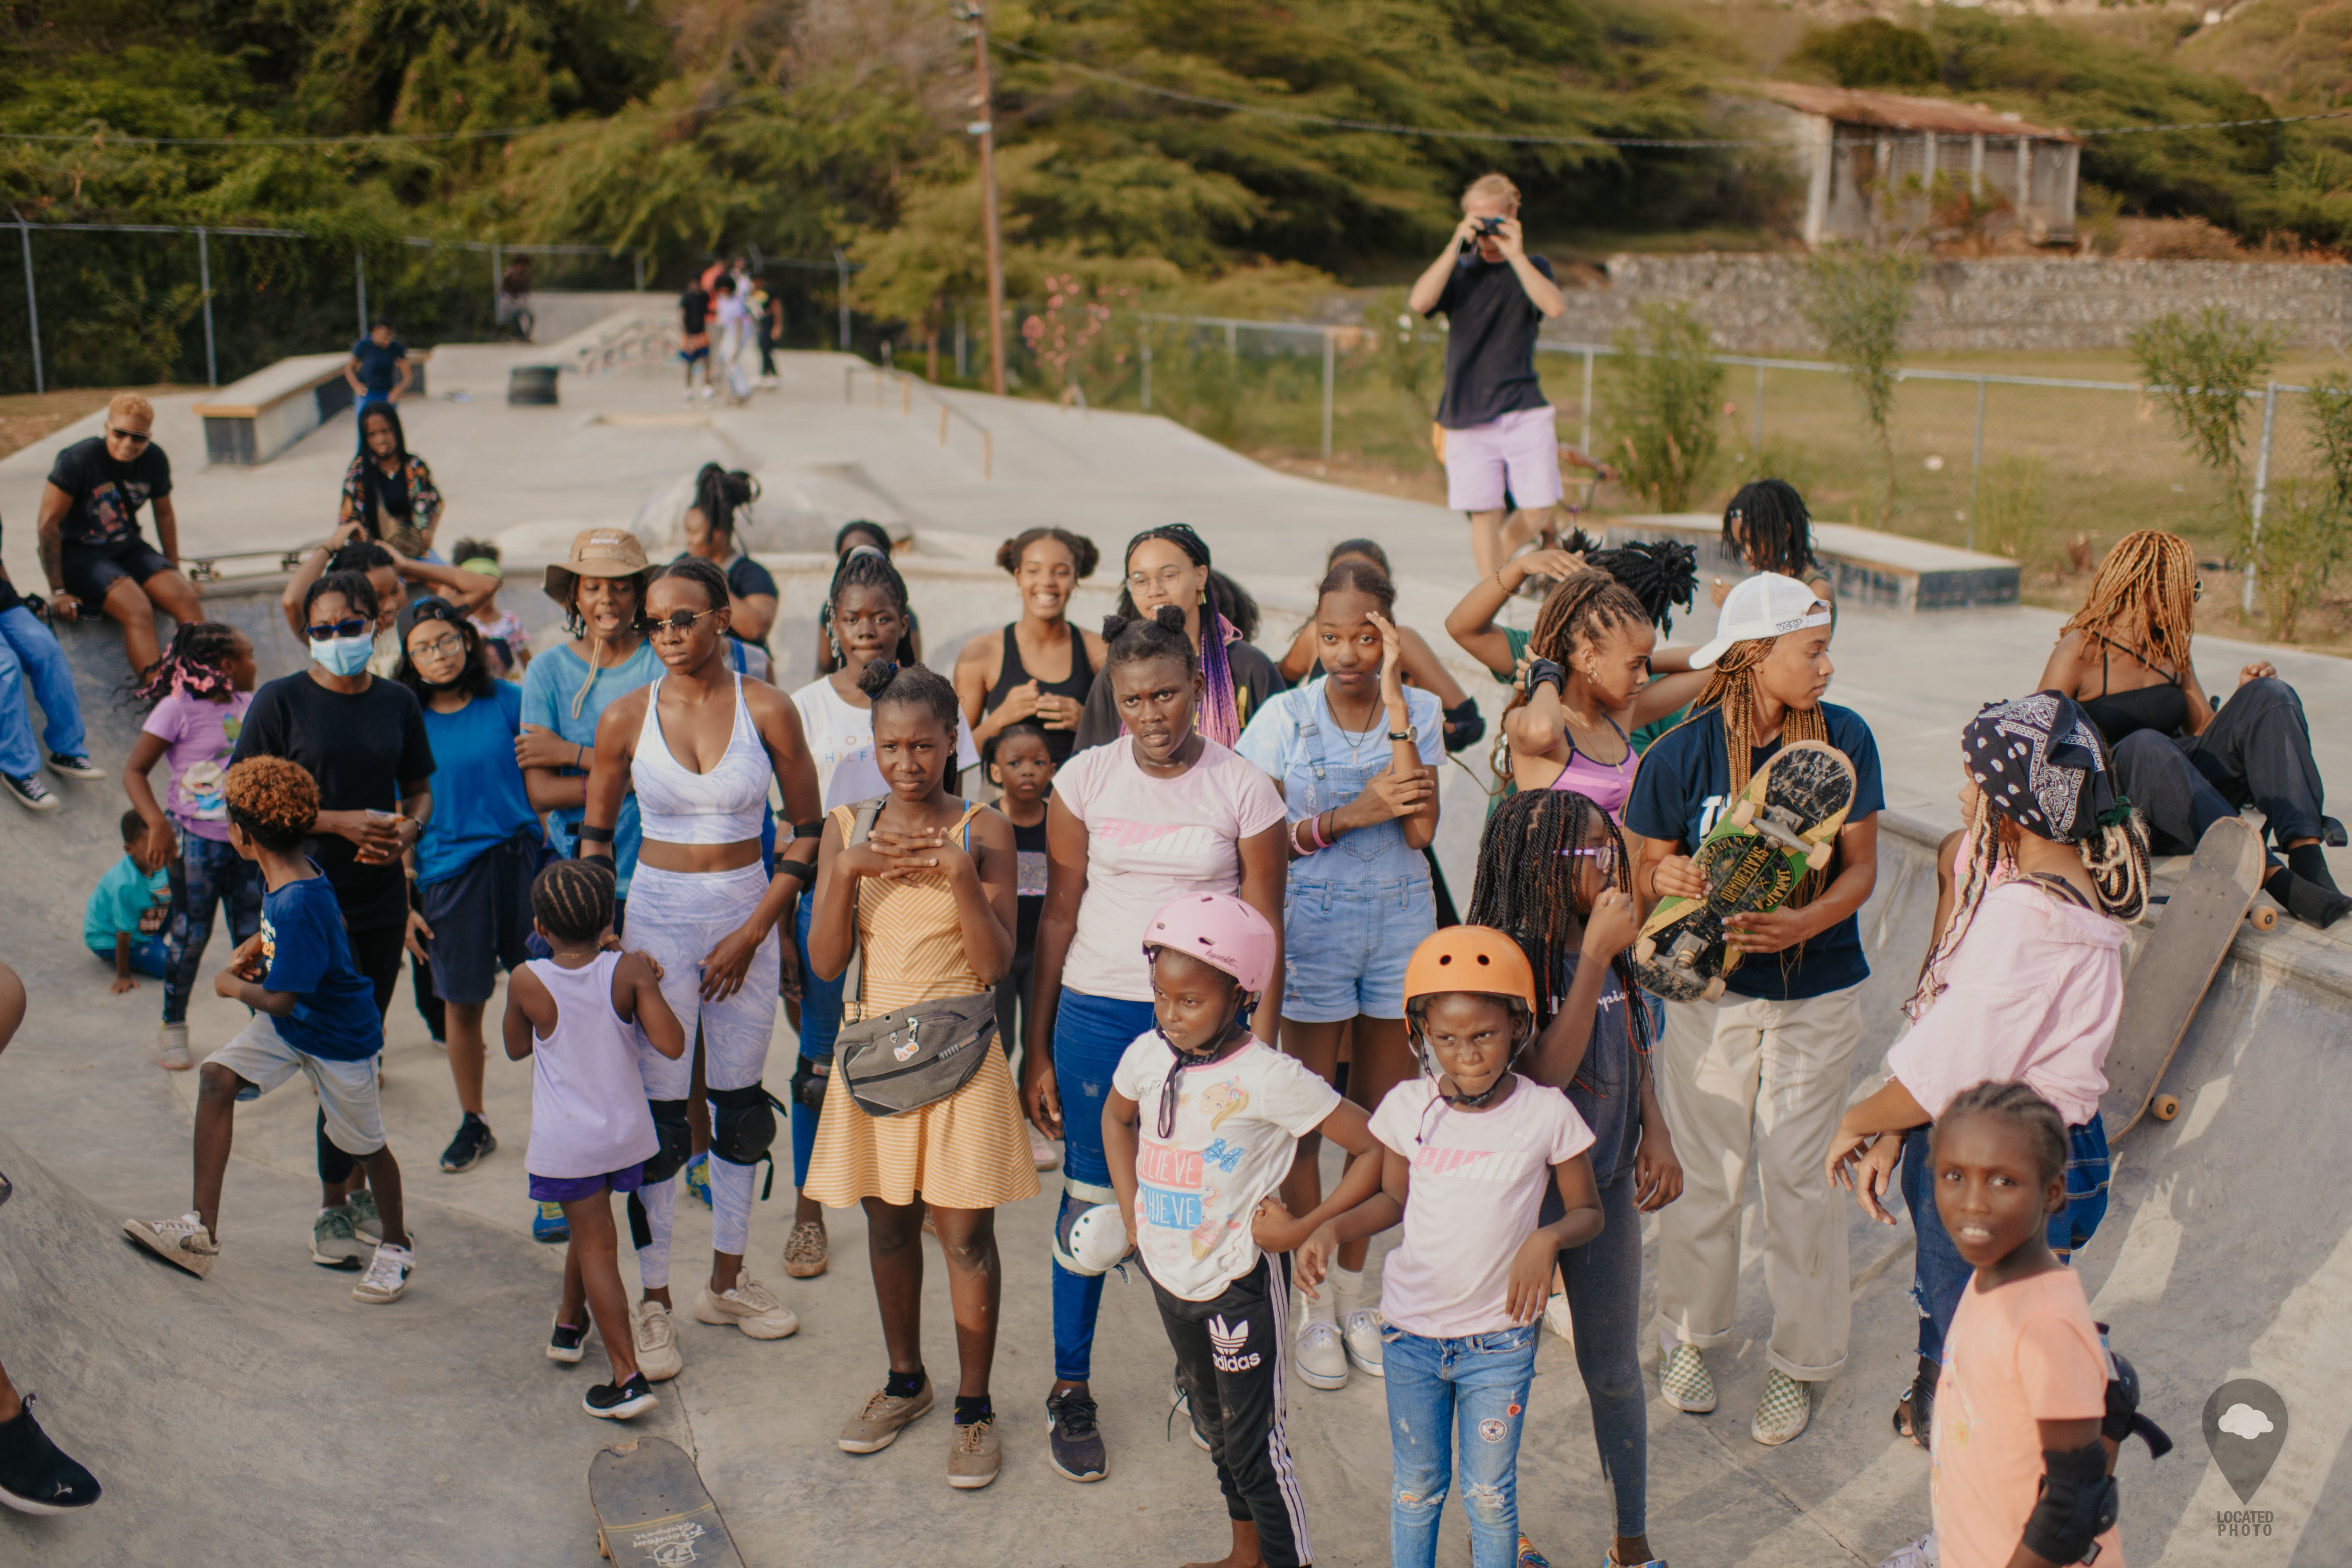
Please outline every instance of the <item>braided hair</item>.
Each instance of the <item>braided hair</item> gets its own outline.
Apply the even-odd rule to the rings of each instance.
[[[1050,539],[1061,544],[1072,556],[1076,577],[1083,579],[1092,574],[1099,561],[1099,550],[1090,539],[1058,527],[1034,527],[1004,541],[995,556],[996,563],[1009,574],[1017,574],[1026,550],[1038,541]]]
[[[646,583],[646,599],[653,584],[667,579],[679,579],[694,583],[704,593],[709,608],[714,609],[727,608],[731,602],[729,585],[723,571],[713,563],[704,558],[690,555],[681,557],[651,571]],[[649,615],[645,602],[640,603],[640,617]]]
[[[1962,1114],[1978,1114],[1997,1118],[2021,1126],[2032,1143],[2039,1179],[2045,1184],[2060,1177],[2068,1164],[2070,1143],[2066,1123],[2059,1111],[2024,1082],[1985,1081],[1967,1089],[1953,1098],[1935,1122],[1936,1137]]]
[[[951,682],[922,664],[877,658],[868,663],[860,672],[856,685],[877,710],[887,703],[927,709],[953,737],[956,733],[961,711]]]
[[[1228,747],[1238,740],[1241,725],[1232,671],[1226,654],[1224,631],[1230,627],[1244,641],[1255,637],[1259,619],[1256,603],[1234,582],[1211,568],[1200,607],[1201,634],[1197,666],[1204,679],[1207,694],[1195,723],[1201,733]],[[1141,543],[1157,539],[1174,544],[1195,566],[1211,567],[1209,546],[1189,524],[1179,522],[1145,530],[1129,540],[1121,560],[1129,562]],[[1129,590],[1123,586],[1117,609],[1118,617],[1132,620],[1139,616]]]
[[[846,656],[832,628],[833,616],[845,589],[855,586],[880,587],[894,602],[903,622],[900,638],[890,658],[898,665],[916,664],[909,596],[905,582],[884,551],[858,544],[839,559],[819,614],[819,622],[838,665]]]
[[[2112,633],[2137,633],[2146,642],[2124,647],[2139,657],[2153,651],[2178,675],[2188,668],[2194,618],[2197,566],[2189,544],[2178,535],[2156,530],[2139,530],[2125,535],[2105,555],[2080,609],[2063,626],[2061,634],[2080,629],[2088,637],[2110,640]]]
[[[1328,571],[1317,588],[1318,614],[1323,598],[1334,593],[1357,591],[1373,599],[1381,615],[1393,622],[1396,591],[1393,583],[1386,574],[1363,558],[1352,556],[1341,559]]]
[[[1577,643],[1598,647],[1610,634],[1621,628],[1650,625],[1652,616],[1633,592],[1606,572],[1586,568],[1559,582],[1545,600],[1526,647],[1529,656],[1570,665]],[[1510,779],[1509,742],[1506,725],[1497,723],[1489,763],[1497,779]],[[1526,704],[1529,694],[1523,689],[1515,689],[1503,718]]]
[[[338,547],[331,553],[325,568],[328,573],[349,572],[363,574],[372,569],[391,567],[396,564],[392,552],[380,542],[371,539],[354,539]]]
[[[406,447],[403,426],[395,408],[389,403],[374,403],[362,410],[357,422],[358,456],[362,479],[360,520],[371,542],[382,536],[383,489],[389,481],[368,443],[367,427],[370,419],[382,419],[387,423],[394,442],[394,457],[404,485],[410,455]],[[415,519],[415,501],[412,496],[410,517]],[[388,561],[370,564],[389,564]]]
[[[614,910],[615,873],[602,858],[591,859],[568,859],[552,862],[535,878],[530,894],[533,918],[553,939],[569,943],[595,942],[611,924]]]
[[[311,774],[299,763],[275,755],[254,755],[234,764],[223,776],[222,794],[230,822],[265,848],[278,854],[290,854],[299,848],[316,823],[320,795]]]
[[[1598,844],[1612,847],[1615,858],[1610,885],[1631,892],[1630,866],[1624,837],[1606,811],[1587,796],[1570,790],[1526,791],[1499,801],[1481,837],[1473,893],[1465,922],[1504,931],[1521,946],[1538,979],[1535,1030],[1548,1026],[1565,987],[1560,981],[1561,959],[1580,949],[1588,910],[1580,905],[1578,859],[1569,851]],[[1637,1005],[1628,1010],[1635,1049],[1648,1050],[1648,1010]],[[1629,956],[1621,952],[1610,962],[1629,999],[1639,994]]]
[[[742,470],[727,470],[715,462],[704,464],[695,476],[693,507],[703,514],[709,531],[734,535],[736,510],[749,506],[761,493],[757,480]]]
[[[1393,570],[1384,548],[1375,541],[1368,538],[1357,538],[1340,542],[1333,546],[1327,554],[1327,569],[1349,557],[1358,557],[1374,563],[1383,575],[1393,578]]]
[[[1179,660],[1189,674],[1200,669],[1200,661],[1191,641],[1184,634],[1182,611],[1174,605],[1160,605],[1151,616],[1111,615],[1104,619],[1101,631],[1107,644],[1105,668],[1163,658]]]
[[[1744,558],[1755,570],[1803,579],[1818,566],[1811,548],[1809,510],[1801,494],[1784,479],[1768,479],[1750,482],[1738,491],[1725,511],[1721,539],[1726,549]]]
[[[1672,634],[1672,609],[1678,605],[1686,610],[1692,607],[1697,584],[1696,554],[1693,547],[1678,541],[1635,542],[1611,549],[1579,529],[1561,548],[1581,555],[1586,565],[1606,573],[1631,592],[1662,636]]]
[[[851,541],[862,537],[879,549],[886,557],[893,552],[894,545],[887,530],[881,524],[871,520],[856,519],[845,523],[835,533],[834,543],[836,557],[840,557],[851,548]]]
[[[150,709],[174,691],[207,701],[228,702],[235,693],[229,667],[238,654],[240,634],[224,623],[200,622],[180,625],[162,658],[129,690],[130,699]]]

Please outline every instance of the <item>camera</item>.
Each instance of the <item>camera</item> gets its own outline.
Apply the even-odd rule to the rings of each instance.
[[[1479,235],[1489,237],[1498,235],[1503,226],[1505,219],[1499,216],[1485,216],[1475,220],[1475,226]]]

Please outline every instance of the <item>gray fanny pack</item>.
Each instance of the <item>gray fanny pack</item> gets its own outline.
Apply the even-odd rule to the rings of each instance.
[[[952,1096],[971,1080],[994,1046],[997,1004],[992,991],[919,1002],[868,1019],[865,1015],[863,990],[863,942],[856,937],[853,917],[853,947],[843,982],[843,1018],[836,1038],[836,1059],[853,1102],[869,1117],[888,1117],[918,1110]],[[877,799],[858,804],[847,846],[866,843],[884,801]]]

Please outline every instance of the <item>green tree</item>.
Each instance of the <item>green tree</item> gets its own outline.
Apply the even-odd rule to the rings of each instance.
[[[1932,87],[1938,80],[1938,59],[1935,44],[1927,35],[1877,17],[1867,17],[1842,26],[1808,34],[1791,57],[1793,63],[1819,68],[1842,88]]]
[[[1900,335],[1916,303],[1916,290],[1924,264],[1917,254],[1904,250],[1832,245],[1810,256],[1799,310],[1821,337],[1827,356],[1848,372],[1866,427],[1874,438],[1882,457],[1885,485],[1881,521],[1891,520],[1896,500],[1895,463],[1891,440],[1891,415],[1900,374]]]
[[[2221,480],[2231,517],[2243,531],[2251,524],[2243,447],[2251,394],[2263,380],[2279,347],[2273,332],[2257,328],[2221,306],[2208,306],[2192,317],[2168,311],[2132,332],[2128,341],[2148,390],[2165,405],[2192,457]]]
[[[1717,452],[1721,434],[1720,411],[1726,370],[1714,357],[1717,349],[1710,330],[1687,305],[1675,302],[1645,304],[1639,310],[1637,324],[1616,334],[1617,356],[1604,424],[1624,487],[1661,511],[1682,511]]]

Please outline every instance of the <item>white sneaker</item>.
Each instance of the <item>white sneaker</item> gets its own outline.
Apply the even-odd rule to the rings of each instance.
[[[661,1382],[676,1377],[683,1369],[683,1359],[677,1343],[674,1325],[668,1309],[657,1300],[647,1299],[640,1303],[635,1314],[635,1352],[639,1369],[650,1382]]]
[[[1384,1378],[1383,1342],[1381,1331],[1385,1321],[1376,1308],[1357,1308],[1347,1312],[1342,1330],[1344,1349],[1349,1362],[1369,1375]]]
[[[1554,1292],[1548,1299],[1542,1319],[1544,1328],[1572,1346],[1574,1339],[1572,1319],[1567,1297],[1562,1292]]]
[[[1879,1568],[1939,1568],[1939,1556],[1936,1537],[1933,1531],[1898,1548],[1879,1564]]]
[[[385,1243],[378,1246],[368,1268],[352,1291],[353,1300],[368,1304],[388,1304],[396,1300],[404,1294],[415,1265],[413,1249]]]
[[[706,1283],[698,1295],[693,1310],[698,1321],[716,1326],[735,1326],[751,1339],[774,1340],[791,1336],[799,1327],[797,1316],[770,1290],[751,1278],[748,1271],[740,1273],[735,1286],[722,1293],[713,1293]]]
[[[160,1026],[159,1037],[159,1065],[168,1070],[179,1071],[190,1068],[193,1065],[188,1042],[188,1026],[183,1022],[176,1024],[166,1023]]]
[[[219,1254],[219,1246],[193,1211],[176,1218],[152,1222],[126,1218],[123,1225],[124,1233],[166,1259],[198,1277],[205,1278]]]
[[[1321,1301],[1308,1303],[1296,1343],[1296,1360],[1300,1375],[1312,1387],[1326,1391],[1344,1388],[1349,1379],[1349,1360],[1343,1336],[1332,1315],[1335,1307],[1328,1287]]]

